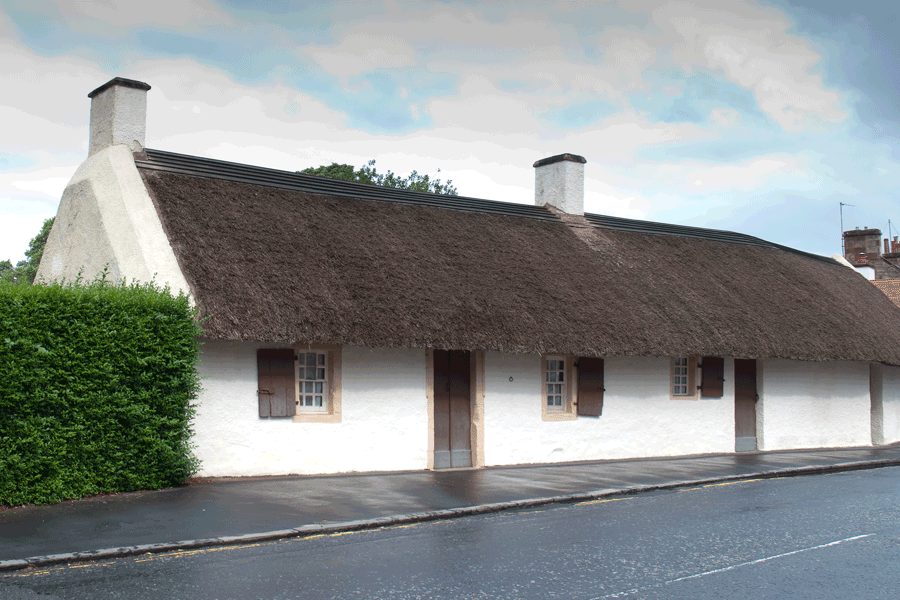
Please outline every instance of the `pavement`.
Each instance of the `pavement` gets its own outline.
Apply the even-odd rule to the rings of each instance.
[[[229,545],[363,529],[430,520],[455,518],[497,511],[595,499],[599,497],[747,479],[795,476],[849,470],[900,466],[900,443],[887,446],[744,453],[501,467],[482,469],[335,475],[202,479],[178,488],[95,497],[49,505],[21,507],[0,512],[0,571],[212,546]]]

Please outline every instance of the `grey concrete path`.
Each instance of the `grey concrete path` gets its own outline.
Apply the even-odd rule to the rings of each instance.
[[[438,518],[447,518],[518,507],[587,499],[607,495],[763,476],[768,477],[900,465],[900,443],[892,446],[699,456],[431,472],[427,471],[307,477],[282,477],[210,480],[172,489],[93,498],[43,506],[28,506],[0,512],[0,571],[73,561],[327,532]]]

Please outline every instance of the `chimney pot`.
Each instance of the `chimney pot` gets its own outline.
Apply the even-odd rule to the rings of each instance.
[[[584,165],[587,159],[578,155],[564,153],[539,160],[534,163],[535,173],[535,205],[540,206],[548,204],[568,214],[575,215],[584,215]]]
[[[108,147],[115,145],[127,145],[134,153],[144,149],[146,125],[146,93],[150,88],[148,84],[134,80],[116,77],[89,93],[88,96],[91,100],[90,131],[89,156]]]

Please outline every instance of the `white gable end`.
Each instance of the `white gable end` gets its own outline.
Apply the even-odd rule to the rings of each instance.
[[[47,240],[37,277],[44,280],[75,280],[80,273],[84,281],[90,281],[108,267],[108,278],[147,281],[169,286],[173,293],[190,293],[188,284],[178,265],[175,255],[164,232],[157,212],[135,165],[132,151],[126,145],[115,145],[96,152],[81,165],[64,191],[56,219]]]

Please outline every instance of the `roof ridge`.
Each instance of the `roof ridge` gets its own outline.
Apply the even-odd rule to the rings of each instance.
[[[164,171],[189,176],[218,179],[319,194],[432,206],[440,208],[472,212],[499,214],[549,221],[558,221],[558,217],[544,207],[464,196],[454,196],[379,186],[374,184],[346,181],[257,166],[146,148],[135,156],[135,165],[141,169]]]
[[[585,219],[596,227],[616,230],[657,235],[672,235],[728,243],[732,243],[777,249],[823,262],[840,266],[831,258],[804,251],[768,241],[746,234],[725,230],[639,220],[589,213],[585,213]]]

